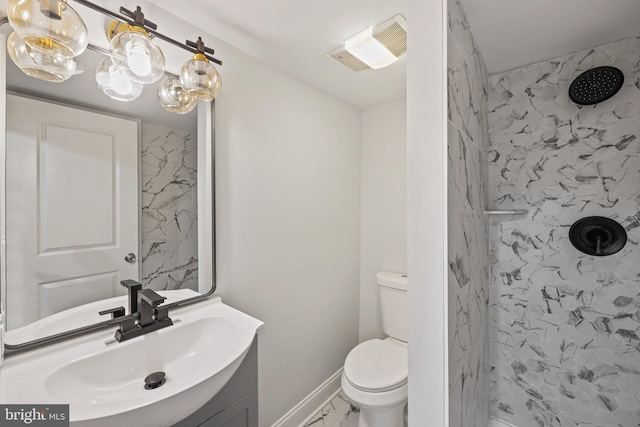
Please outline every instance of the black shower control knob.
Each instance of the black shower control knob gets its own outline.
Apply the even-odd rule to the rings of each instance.
[[[626,244],[627,240],[627,235],[625,230],[620,224],[613,220],[605,217],[594,216],[581,219],[573,224],[569,232],[571,242],[575,248],[586,254],[596,256],[605,256],[614,254],[621,250]]]

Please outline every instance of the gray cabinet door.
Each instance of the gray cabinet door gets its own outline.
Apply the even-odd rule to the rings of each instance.
[[[222,412],[258,388],[258,343],[256,338],[251,347],[243,362],[234,375],[218,394],[217,394],[206,404],[200,409],[190,416],[171,427],[194,427],[202,425],[207,425],[208,420]]]
[[[256,390],[240,400],[226,408],[215,416],[198,427],[258,427],[258,391]]]

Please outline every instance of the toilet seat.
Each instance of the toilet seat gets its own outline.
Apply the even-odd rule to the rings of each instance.
[[[354,387],[362,391],[374,393],[386,392],[401,387],[407,383],[408,373],[408,357],[406,344],[388,337],[386,340],[375,339],[364,342],[355,347],[348,355],[345,361],[344,369],[345,379]]]

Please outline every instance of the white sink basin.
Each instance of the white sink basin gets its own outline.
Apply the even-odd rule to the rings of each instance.
[[[115,342],[113,329],[7,358],[0,371],[0,404],[70,404],[70,420],[73,427],[96,427],[133,425],[143,427],[170,426],[192,414],[220,391],[240,365],[263,323],[224,304],[217,298],[172,311],[170,315],[174,325],[122,343]],[[144,388],[144,377],[159,370],[166,374],[166,383],[159,388],[148,390]]]

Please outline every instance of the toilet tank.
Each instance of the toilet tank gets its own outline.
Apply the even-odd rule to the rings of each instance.
[[[385,334],[398,340],[408,342],[408,310],[407,287],[407,278],[406,274],[393,272],[381,271],[376,274],[379,289],[383,326]]]

